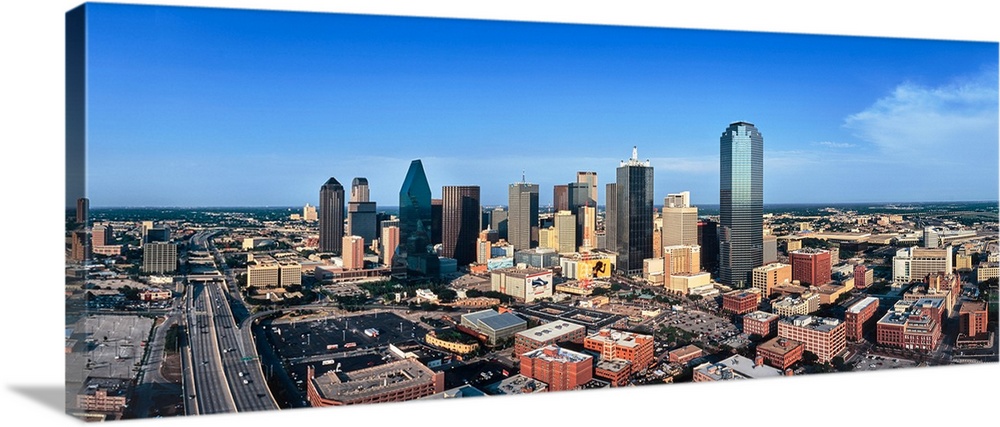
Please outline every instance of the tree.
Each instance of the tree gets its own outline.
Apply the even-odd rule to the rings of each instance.
[[[819,358],[816,354],[807,350],[802,353],[802,363],[805,365],[813,365],[818,362]]]

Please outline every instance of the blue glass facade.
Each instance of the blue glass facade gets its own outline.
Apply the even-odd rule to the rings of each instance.
[[[740,287],[748,287],[752,269],[763,264],[763,136],[753,124],[745,122],[733,122],[720,137],[720,218],[719,241],[719,281],[723,284]]]
[[[653,258],[653,169],[648,162],[639,162],[634,148],[632,159],[622,163],[616,172],[616,192],[617,200],[614,217],[616,224],[615,230],[617,257],[616,269],[623,274],[630,275],[641,274],[644,259]]]
[[[433,252],[433,246],[431,239],[431,225],[432,221],[431,206],[431,191],[422,164],[421,160],[413,160],[405,178],[399,194],[399,220],[400,234],[399,257],[405,260],[408,278],[425,277],[437,278],[439,274],[439,260]]]

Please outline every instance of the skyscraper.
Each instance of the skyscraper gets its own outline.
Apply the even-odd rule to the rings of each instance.
[[[574,214],[567,210],[556,212],[554,219],[554,229],[557,236],[556,240],[557,244],[555,248],[559,253],[571,253],[576,251],[576,218]]]
[[[698,239],[697,233],[698,215],[698,208],[690,206],[690,193],[686,191],[678,194],[669,194],[664,200],[664,206],[662,211],[663,233],[662,246],[680,245],[697,245]]]
[[[577,174],[577,183],[582,183],[587,184],[588,192],[587,191],[588,202],[585,206],[591,206],[596,207],[598,196],[598,185],[597,172],[587,171],[579,171]]]
[[[454,258],[459,266],[467,265],[476,261],[476,240],[481,229],[481,215],[480,186],[444,186],[442,190],[443,205],[442,210],[442,256],[450,258]]]
[[[433,245],[431,241],[431,191],[422,164],[421,160],[412,160],[399,194],[399,211],[400,243],[398,256],[405,260],[408,277],[437,277],[439,272],[439,260],[433,253]]]
[[[327,252],[340,253],[342,249],[342,239],[344,235],[344,187],[332,176],[321,188],[320,192],[319,235],[319,246],[321,252]]]
[[[349,235],[345,235],[342,240],[343,252],[342,259],[344,268],[350,270],[358,270],[364,268],[364,239],[359,236]]]
[[[491,216],[490,228],[496,230],[498,234],[498,238],[506,240],[508,239],[508,212],[501,207],[495,207],[491,213],[490,218]]]
[[[521,250],[530,249],[538,246],[539,226],[538,221],[538,195],[539,188],[538,184],[523,182],[510,184],[509,189],[508,240],[515,250]]]
[[[618,198],[617,191],[617,183],[610,183],[606,185],[606,198],[604,222],[605,230],[605,249],[615,252],[617,252],[617,203]]]
[[[568,185],[562,184],[564,185],[554,185],[553,190],[553,211],[556,212],[563,210],[569,210],[569,192]]]
[[[616,214],[617,228],[617,270],[626,275],[642,274],[643,259],[652,258],[653,236],[653,169],[648,161],[639,161],[636,147],[633,147],[632,156],[628,161],[622,161],[616,172],[617,176],[617,210]]]
[[[740,287],[747,287],[750,283],[750,273],[753,268],[763,264],[763,137],[753,124],[741,121],[732,123],[720,137],[720,233],[719,279],[723,284]]]
[[[431,199],[431,217],[432,221],[431,226],[431,241],[433,245],[436,245],[442,243],[442,230],[443,208],[443,199]]]
[[[369,187],[367,179],[362,177],[357,177],[352,181],[350,201],[348,202],[347,219],[347,234],[361,237],[367,242],[373,241],[379,237],[376,227],[376,203],[369,200]]]
[[[79,198],[76,203],[75,222],[85,227],[87,220],[89,216],[89,198]]]

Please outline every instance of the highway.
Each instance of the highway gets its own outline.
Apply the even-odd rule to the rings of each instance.
[[[186,322],[189,335],[189,347],[186,355],[185,374],[186,411],[189,415],[274,410],[279,408],[268,387],[259,363],[251,334],[237,326],[222,286],[224,278],[216,281],[201,281],[189,284],[185,297]],[[191,238],[194,247],[209,248],[209,240],[215,231],[210,230],[200,232]]]

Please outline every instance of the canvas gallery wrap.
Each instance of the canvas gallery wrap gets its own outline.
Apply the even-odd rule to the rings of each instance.
[[[172,417],[339,406],[478,397],[504,405],[502,396],[603,389],[611,400],[620,388],[686,388],[685,382],[795,381],[787,377],[838,375],[898,369],[918,372],[948,365],[997,363],[998,191],[998,43],[275,11],[89,3],[66,13],[66,413],[88,421]],[[715,393],[720,383],[691,393]]]

